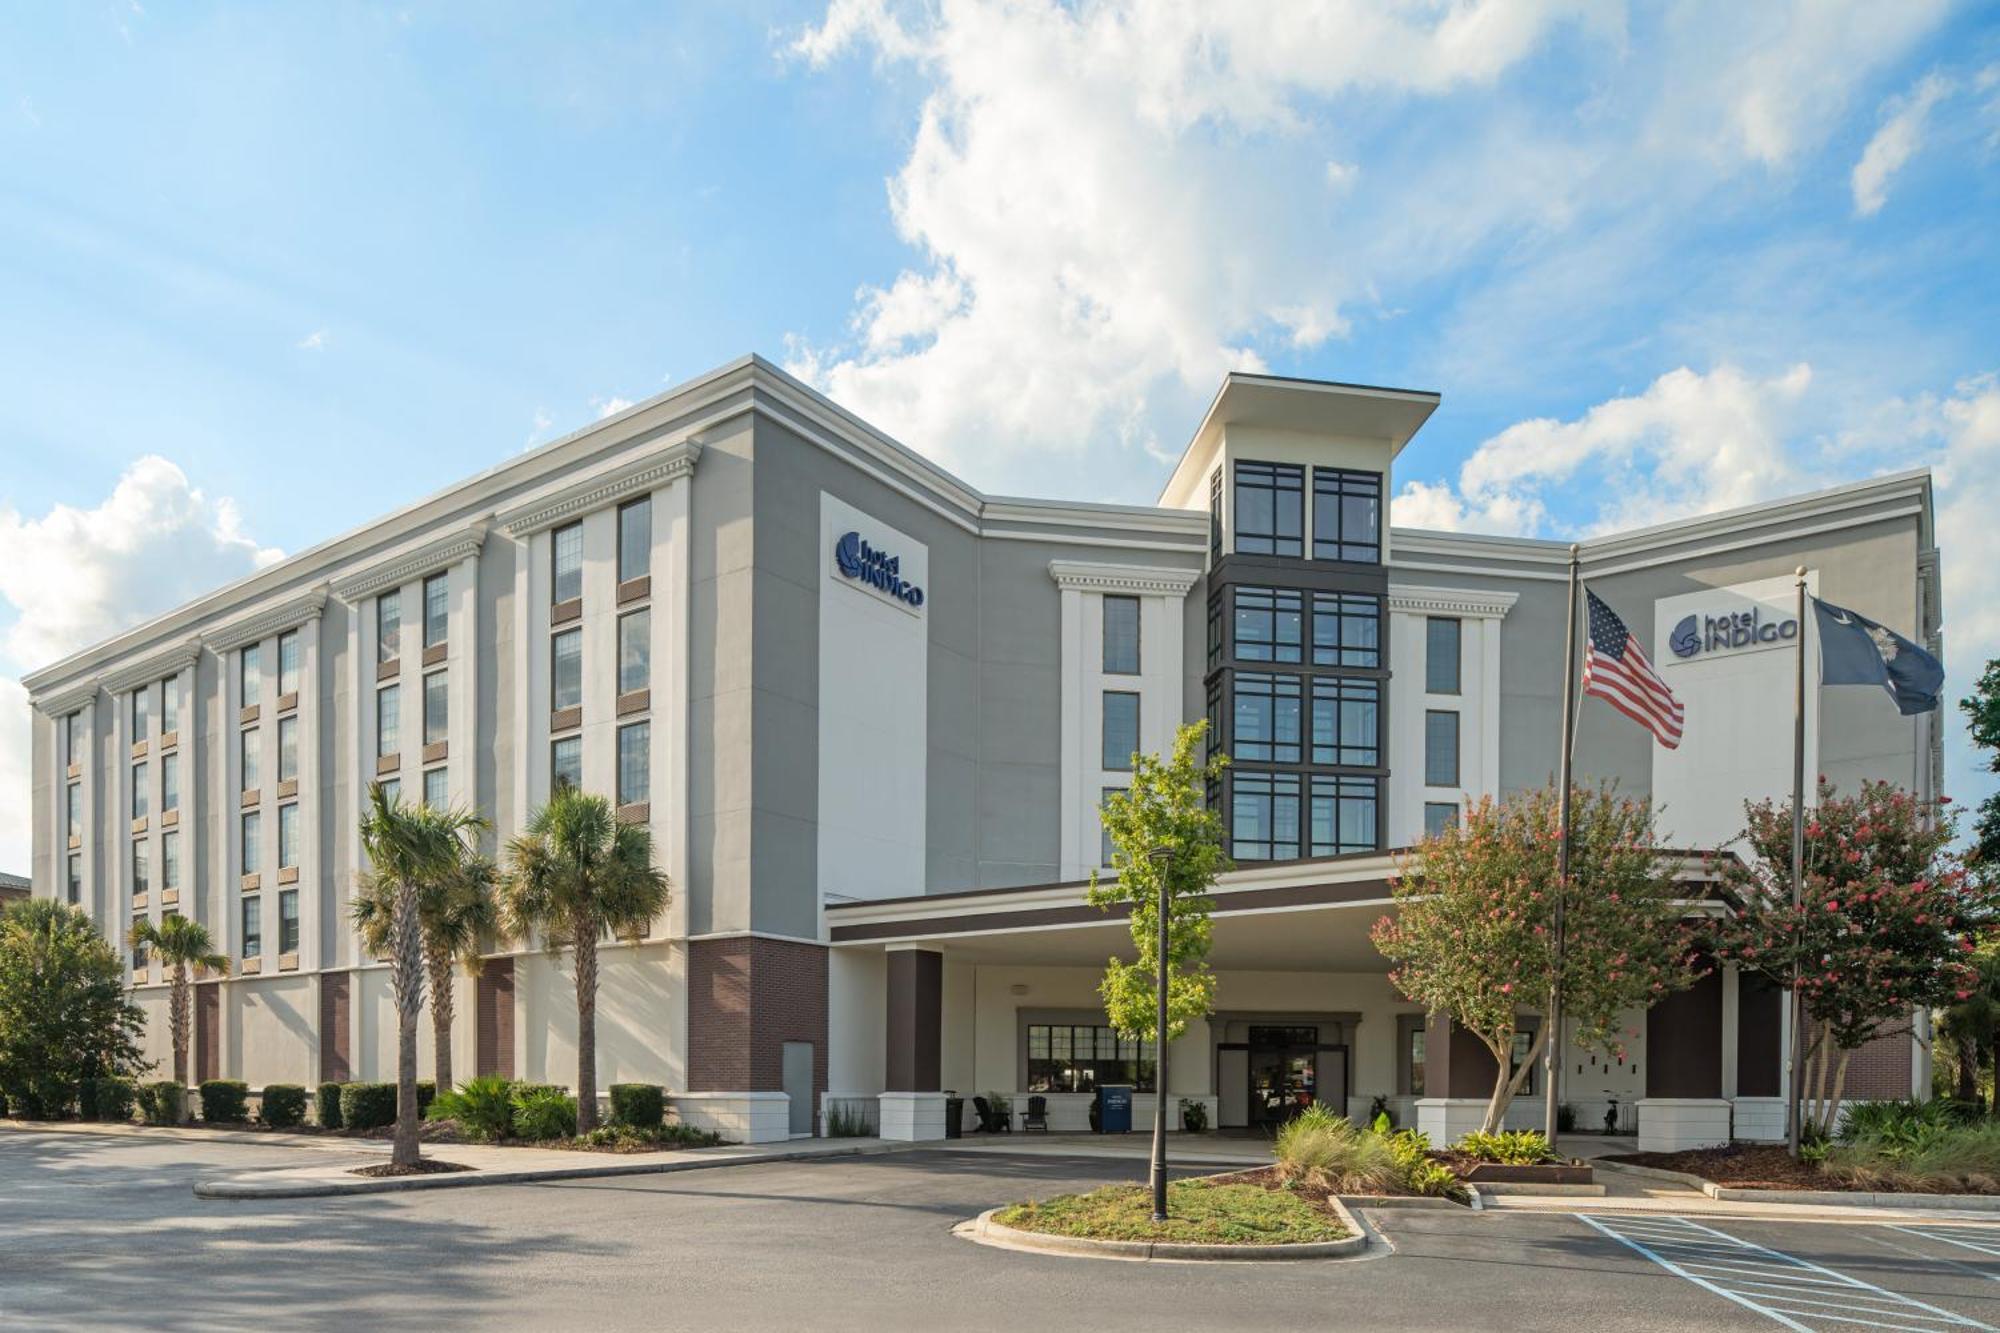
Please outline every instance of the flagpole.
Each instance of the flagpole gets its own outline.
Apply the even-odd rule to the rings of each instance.
[[[1579,545],[1572,543],[1569,549],[1569,572],[1565,670],[1562,702],[1561,747],[1559,790],[1559,832],[1556,890],[1553,914],[1553,967],[1547,1009],[1548,1027],[1544,1052],[1544,1122],[1547,1139],[1553,1147],[1557,1136],[1562,1038],[1561,984],[1564,960],[1564,910],[1570,866],[1572,737],[1575,710],[1577,646],[1577,615],[1579,572]]]
[[[1803,900],[1805,752],[1806,638],[1808,631],[1806,569],[1802,566],[1796,568],[1798,637],[1795,683],[1791,869],[1791,902],[1795,915]],[[1804,1019],[1801,991],[1801,963],[1795,948],[1789,1000],[1791,1029],[1787,1072],[1787,1129],[1788,1153],[1795,1159],[1799,1158],[1802,1140],[1802,1107]]]

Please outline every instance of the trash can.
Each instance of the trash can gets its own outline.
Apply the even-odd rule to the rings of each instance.
[[[945,1100],[945,1135],[947,1139],[957,1139],[962,1137],[962,1125],[965,1097],[949,1096]]]
[[[1098,1090],[1099,1122],[1099,1133],[1117,1134],[1130,1133],[1132,1126],[1132,1102],[1135,1089],[1132,1085],[1104,1085]]]

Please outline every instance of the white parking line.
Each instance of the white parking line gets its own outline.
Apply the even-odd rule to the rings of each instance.
[[[1573,1216],[1672,1273],[1730,1301],[1800,1333],[1850,1326],[1932,1333],[1947,1328],[1991,1330],[1991,1326],[1768,1247],[1745,1241],[1684,1217],[1656,1215],[1593,1215],[1578,1213]]]
[[[1989,1257],[2000,1258],[2000,1231],[1979,1227],[1940,1224],[1934,1225],[1890,1226],[1890,1230],[1959,1247]],[[2000,1275],[1986,1273],[1981,1275],[2000,1282]]]

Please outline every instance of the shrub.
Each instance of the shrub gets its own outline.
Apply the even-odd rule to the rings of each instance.
[[[397,1113],[397,1085],[393,1083],[372,1083],[354,1082],[342,1085],[340,1097],[340,1118],[345,1127],[358,1130],[372,1130],[395,1123]]]
[[[1939,1099],[1921,1101],[1905,1099],[1855,1102],[1848,1105],[1837,1138],[1842,1143],[1853,1143],[1870,1139],[1898,1143],[1912,1142],[1932,1130],[1975,1123],[1981,1117],[1977,1109],[1968,1110],[1971,1104]]]
[[[1490,1134],[1476,1132],[1465,1135],[1455,1146],[1456,1150],[1479,1161],[1507,1165],[1533,1165],[1557,1160],[1545,1136],[1540,1131],[1522,1130]]]
[[[513,1083],[497,1075],[486,1075],[470,1080],[458,1088],[442,1093],[431,1103],[427,1113],[428,1119],[453,1119],[468,1138],[484,1141],[508,1138],[513,1134]]]
[[[866,1137],[872,1134],[873,1130],[865,1112],[857,1107],[852,1107],[841,1101],[829,1101],[825,1116],[825,1133],[827,1138]],[[667,1128],[686,1129],[684,1125],[675,1124]]]
[[[1969,1125],[1935,1124],[1906,1127],[1899,1135],[1864,1138],[1852,1143],[1831,1144],[1824,1149],[1823,1169],[1830,1175],[1854,1186],[1887,1190],[1925,1192],[2000,1191],[2000,1121]]]
[[[418,1119],[424,1118],[437,1093],[435,1082],[431,1080],[419,1080],[415,1083]]]
[[[78,1083],[76,1113],[81,1120],[94,1120],[98,1118],[97,1105],[97,1078],[85,1075]]]
[[[663,1122],[665,1106],[664,1090],[658,1085],[634,1083],[619,1083],[610,1086],[609,1091],[612,1123],[644,1131],[657,1130]]]
[[[664,1124],[652,1130],[639,1130],[624,1123],[598,1127],[570,1141],[579,1147],[644,1150],[668,1147],[702,1147],[717,1146],[727,1141],[718,1135],[679,1124]]]
[[[129,1122],[132,1117],[138,1091],[133,1080],[120,1077],[94,1079],[92,1111],[97,1119],[114,1122]]]
[[[1280,1129],[1273,1145],[1281,1174],[1289,1181],[1308,1181],[1342,1193],[1379,1193],[1395,1184],[1397,1171],[1387,1143],[1381,1136],[1361,1130],[1322,1104],[1314,1103]]]
[[[516,1134],[523,1139],[540,1140],[572,1137],[576,1131],[577,1101],[561,1089],[548,1085],[522,1085],[515,1089],[513,1097],[514,1125]]]
[[[342,1085],[336,1082],[325,1082],[318,1086],[316,1097],[316,1112],[319,1125],[326,1129],[337,1129],[343,1126],[341,1111],[341,1093]]]
[[[209,1123],[239,1123],[247,1120],[248,1084],[240,1080],[205,1080],[199,1086],[203,1121]]]
[[[1576,1122],[1576,1110],[1571,1104],[1563,1103],[1557,1107],[1557,1128],[1559,1133],[1570,1133],[1575,1130]]]
[[[146,1121],[153,1124],[177,1124],[186,1119],[186,1088],[172,1080],[150,1082],[142,1086],[139,1093],[139,1105]]]
[[[291,1128],[304,1122],[307,1103],[307,1089],[301,1085],[285,1084],[274,1084],[265,1086],[261,1101],[259,1117],[262,1122],[274,1128]]]
[[[656,1139],[663,1146],[699,1148],[724,1145],[730,1141],[715,1132],[676,1122],[663,1124],[657,1132]]]

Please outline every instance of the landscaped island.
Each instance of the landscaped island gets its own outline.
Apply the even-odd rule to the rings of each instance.
[[[1013,1205],[993,1215],[1000,1225],[1018,1230],[1096,1240],[1155,1241],[1183,1244],[1258,1245],[1308,1244],[1343,1239],[1353,1233],[1320,1199],[1286,1189],[1222,1177],[1175,1181],[1169,1185],[1169,1219],[1162,1225],[1151,1221],[1151,1192],[1139,1185],[1109,1186],[1087,1193]]]

